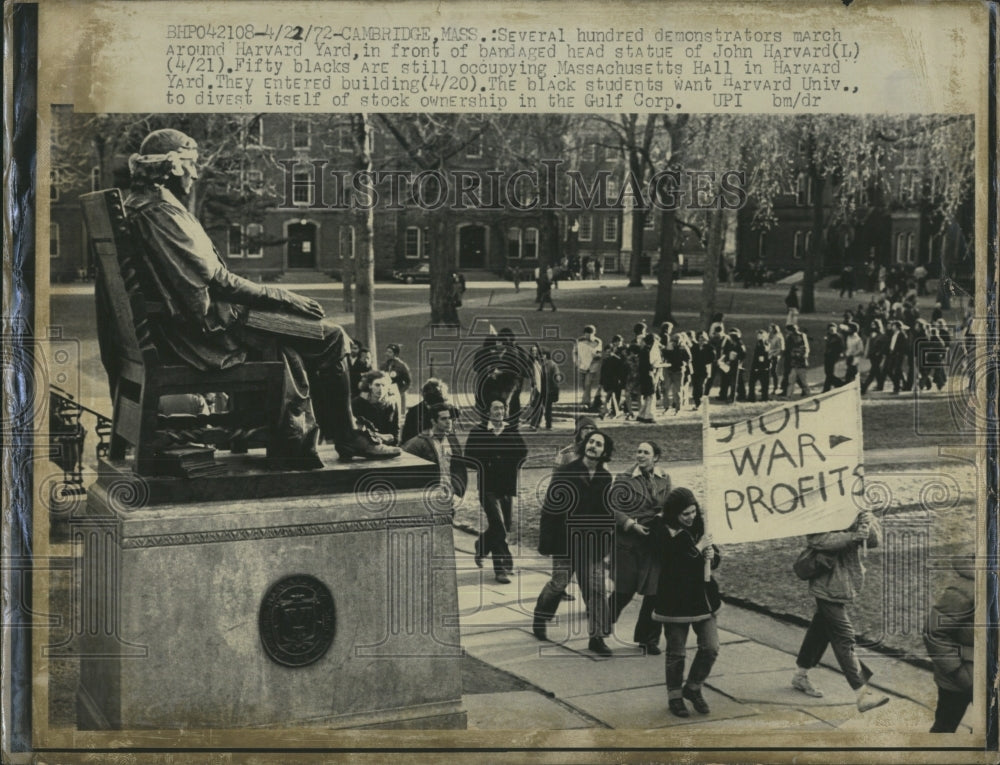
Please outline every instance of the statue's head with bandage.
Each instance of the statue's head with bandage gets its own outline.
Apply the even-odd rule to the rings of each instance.
[[[151,132],[143,141],[139,151],[129,157],[129,168],[134,186],[164,185],[177,196],[187,195],[198,176],[197,164],[198,150],[196,141],[179,130],[166,128]]]

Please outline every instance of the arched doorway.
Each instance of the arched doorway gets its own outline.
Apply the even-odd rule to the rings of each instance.
[[[467,224],[460,227],[458,231],[458,242],[459,268],[462,270],[487,268],[487,226],[480,224]]]
[[[317,243],[317,226],[314,222],[304,220],[291,221],[286,225],[287,251],[287,269],[315,269],[317,261],[316,247]]]

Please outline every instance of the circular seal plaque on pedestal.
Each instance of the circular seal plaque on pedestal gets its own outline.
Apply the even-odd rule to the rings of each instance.
[[[265,651],[272,660],[281,665],[291,667],[301,667],[309,665],[323,656],[332,644],[335,632],[335,612],[333,598],[328,588],[319,580],[311,575],[297,574],[282,579],[270,587],[262,600],[259,613],[259,632]]]

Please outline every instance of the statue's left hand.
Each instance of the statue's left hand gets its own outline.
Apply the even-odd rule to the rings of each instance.
[[[284,298],[287,306],[290,310],[312,318],[322,318],[325,314],[324,310],[318,302],[311,298],[305,297],[292,292],[285,292]]]

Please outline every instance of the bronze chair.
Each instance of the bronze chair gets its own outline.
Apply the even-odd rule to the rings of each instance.
[[[125,460],[128,445],[134,447],[134,471],[143,476],[157,473],[156,452],[165,446],[190,440],[221,442],[239,447],[246,443],[246,430],[219,430],[214,426],[239,421],[239,409],[231,416],[219,415],[193,423],[191,418],[180,418],[181,426],[160,414],[160,398],[172,394],[200,394],[224,392],[245,399],[251,395],[264,413],[268,445],[272,444],[278,427],[282,404],[283,366],[274,347],[262,361],[248,361],[236,367],[214,371],[199,370],[177,358],[157,338],[168,329],[163,304],[153,300],[146,264],[125,215],[121,193],[117,188],[81,195],[89,246],[97,266],[98,320],[105,323],[107,331],[100,332],[102,359],[114,357],[116,374],[109,373],[113,411],[109,458],[114,461]],[[192,423],[209,426],[191,428]]]

